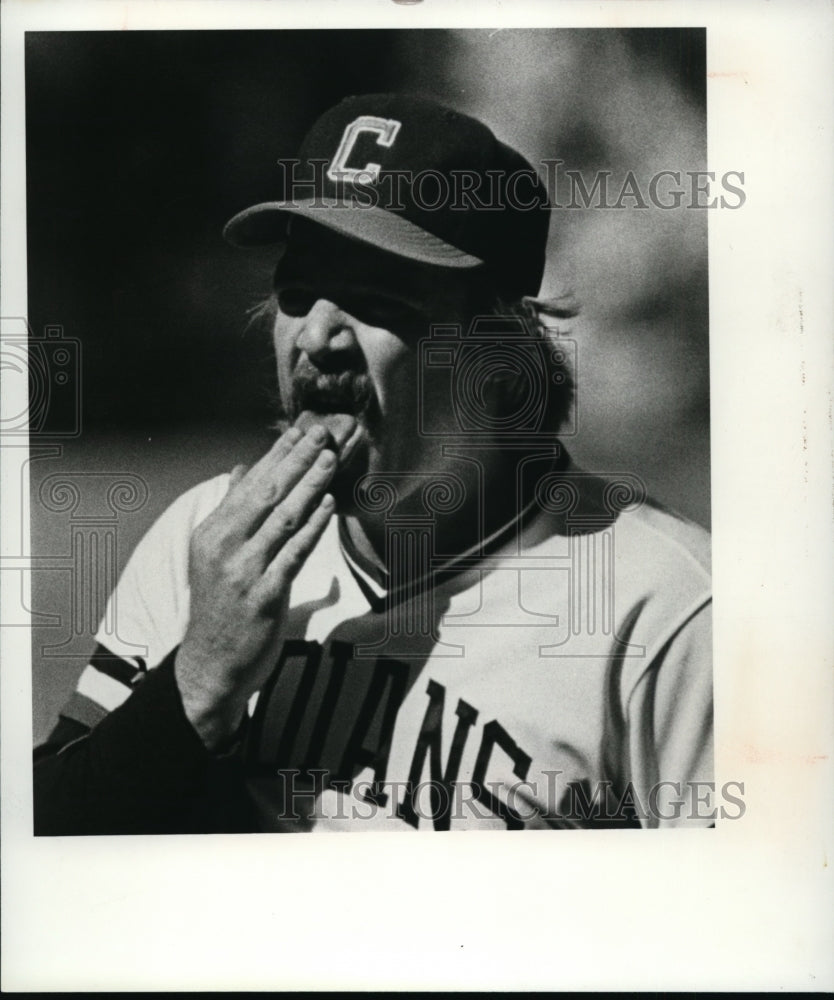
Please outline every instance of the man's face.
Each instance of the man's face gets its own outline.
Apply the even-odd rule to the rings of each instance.
[[[277,310],[274,333],[281,399],[291,422],[306,411],[332,430],[340,424],[339,414],[350,413],[356,420],[356,428],[346,442],[332,489],[342,510],[352,509],[355,483],[365,473],[407,472],[424,473],[440,472],[451,463],[443,458],[436,438],[420,435],[420,407],[425,407],[421,424],[426,430],[447,429],[453,417],[447,379],[424,386],[421,399],[418,385],[419,341],[429,335],[431,324],[461,322],[464,301],[453,283],[417,286],[407,281],[397,287],[388,274],[381,283],[379,273],[357,273],[357,258],[338,260],[331,254],[319,254],[278,269],[276,277]],[[409,483],[413,490],[423,484],[415,479]],[[399,481],[401,497],[406,492]]]

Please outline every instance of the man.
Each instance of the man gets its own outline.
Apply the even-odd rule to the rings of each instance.
[[[347,98],[315,122],[284,200],[245,209],[225,229],[231,242],[279,244],[274,293],[263,309],[272,323],[283,417],[279,439],[258,463],[202,484],[176,501],[140,542],[115,592],[97,649],[47,744],[35,752],[35,824],[37,833],[86,833],[340,829],[501,829],[710,824],[711,724],[710,605],[706,534],[646,500],[636,476],[607,482],[576,469],[555,435],[571,409],[565,338],[545,324],[570,312],[538,302],[549,219],[546,193],[530,164],[478,122],[422,99],[390,94]]]

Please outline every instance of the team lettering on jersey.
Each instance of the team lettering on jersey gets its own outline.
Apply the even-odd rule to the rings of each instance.
[[[449,830],[464,751],[477,745],[474,768],[464,784],[472,803],[503,822],[509,830],[525,826],[521,814],[498,794],[499,781],[490,781],[492,758],[499,751],[505,755],[514,776],[524,782],[532,759],[497,719],[482,720],[479,708],[458,697],[454,710],[456,722],[445,762],[442,749],[443,717],[447,699],[447,687],[420,673],[415,683],[425,685],[426,706],[410,758],[407,779],[391,781],[389,769],[396,719],[413,678],[408,663],[381,656],[369,661],[355,658],[353,644],[334,639],[325,647],[314,641],[291,639],[284,642],[274,673],[261,693],[251,721],[246,751],[246,761],[253,774],[281,777],[291,773],[293,788],[306,782],[318,792],[328,789],[349,792],[359,772],[371,772],[372,778],[362,786],[361,801],[380,808],[389,807],[396,817],[416,829],[428,812],[434,830]],[[361,690],[359,701],[346,705],[348,689]],[[391,803],[389,788],[397,791],[397,801]],[[427,763],[429,779],[424,783]]]

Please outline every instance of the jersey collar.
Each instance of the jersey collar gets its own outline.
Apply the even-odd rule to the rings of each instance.
[[[519,528],[526,527],[537,514],[538,501],[533,497],[522,510],[500,526],[488,536],[467,549],[433,566],[431,570],[418,578],[391,589],[372,572],[370,564],[357,550],[351,538],[344,518],[340,517],[338,523],[339,546],[344,559],[365,598],[373,610],[381,610],[387,603],[396,602],[413,595],[417,591],[431,586],[435,587],[453,578],[471,566],[472,556],[486,556],[494,552],[511,539]],[[560,444],[553,459],[550,472],[562,472],[571,464],[570,457]]]

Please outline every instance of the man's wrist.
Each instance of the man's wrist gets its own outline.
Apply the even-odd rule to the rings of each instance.
[[[226,707],[200,707],[183,699],[183,706],[187,719],[208,751],[213,754],[225,752],[238,740],[245,713],[245,707],[232,710]]]
[[[205,665],[192,663],[190,655],[181,649],[177,653],[174,665],[174,673],[185,716],[209,752],[221,752],[238,739],[246,711],[246,701],[228,694],[209,691],[205,682],[206,672]],[[201,679],[195,684],[195,674]]]

